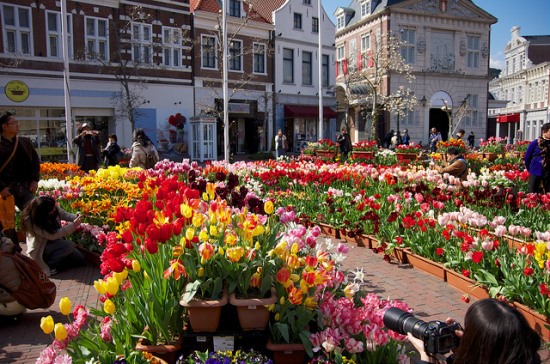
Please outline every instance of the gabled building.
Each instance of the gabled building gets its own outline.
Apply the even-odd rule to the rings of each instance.
[[[427,143],[430,129],[434,127],[447,139],[449,132],[449,118],[446,110],[450,110],[450,115],[456,115],[461,105],[467,104],[468,114],[458,120],[453,120],[453,131],[463,128],[468,134],[471,130],[478,136],[485,136],[487,121],[487,89],[489,62],[490,28],[498,20],[468,0],[353,0],[349,6],[338,8],[335,13],[337,18],[336,37],[337,84],[345,94],[360,95],[346,106],[349,116],[348,122],[352,127],[352,138],[356,140],[369,137],[368,123],[373,107],[378,108],[382,114],[373,137],[382,140],[384,135],[392,129],[408,129],[412,141]],[[375,62],[373,58],[378,44],[382,44],[391,36],[402,42],[399,50],[402,57],[411,68],[415,77],[410,84],[403,76],[393,72],[383,74],[382,80],[377,86],[377,94],[381,96],[375,104],[371,101],[372,89],[367,82],[349,86],[345,81],[350,72],[363,72],[367,77]],[[399,119],[396,112],[382,111],[389,96],[394,95],[400,88],[408,88],[417,100],[417,104]]]
[[[0,97],[0,109],[15,112],[20,122],[21,134],[28,136],[34,141],[43,160],[67,159],[67,128],[75,133],[82,123],[87,123],[100,132],[105,146],[109,134],[117,134],[120,146],[129,147],[132,141],[132,127],[142,127],[158,147],[168,149],[176,144],[186,144],[185,128],[177,130],[168,123],[169,116],[178,113],[188,117],[193,115],[193,96],[190,46],[185,38],[192,28],[188,1],[150,0],[132,4],[119,0],[107,0],[67,1],[67,32],[62,32],[61,2],[53,0],[34,1],[6,0],[0,4],[2,36],[0,40],[0,83],[5,91]],[[68,67],[64,67],[62,46],[65,35],[68,40]],[[67,126],[65,113],[66,101],[70,107],[72,119]]]
[[[489,118],[497,136],[508,137],[509,142],[525,140],[532,140],[540,136],[542,125],[550,121],[549,96],[550,68],[550,35],[520,36],[521,27],[516,26],[511,29],[511,39],[504,50],[506,65],[499,77],[492,80],[489,85],[489,91],[501,104],[489,110]]]
[[[228,59],[223,61],[223,46],[221,1],[213,0],[191,0],[191,9],[193,20],[193,43],[195,98],[195,115],[209,115],[218,118],[217,135],[218,152],[223,152],[223,91],[222,62],[226,62],[228,69],[229,110],[230,144],[232,153],[242,154],[268,150],[273,137],[272,117],[273,93],[273,24],[263,14],[272,12],[279,5],[274,1],[267,2],[260,0],[245,1],[237,0],[230,0],[228,5],[227,26],[227,49]]]
[[[323,8],[319,9],[317,0],[290,0],[273,12],[273,20],[275,27],[275,47],[274,51],[275,65],[275,130],[281,129],[289,141],[291,152],[298,153],[310,142],[314,142],[321,138],[335,140],[336,128],[335,93],[334,49],[335,27]],[[320,101],[322,99],[322,134],[319,129]]]

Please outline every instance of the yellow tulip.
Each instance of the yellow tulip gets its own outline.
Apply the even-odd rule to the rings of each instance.
[[[216,225],[210,225],[209,232],[211,236],[217,236],[218,234],[218,230]]]
[[[205,192],[203,192],[202,197],[203,200],[205,201],[209,201],[209,195]]]
[[[285,301],[285,297],[283,296],[281,296],[279,300],[280,305],[284,305]]]
[[[199,235],[200,240],[204,242],[208,241],[209,240],[209,236],[207,231],[205,230],[207,229],[202,229]]]
[[[273,213],[274,209],[274,205],[272,201],[266,201],[264,205],[264,210],[266,214],[271,215]]]
[[[109,314],[113,314],[116,310],[115,304],[109,299],[107,299],[104,303],[104,308],[103,308],[105,313]]]
[[[261,244],[257,241],[255,244],[255,248],[256,250],[260,250],[261,248]]]
[[[69,315],[71,311],[72,305],[72,304],[69,298],[68,297],[64,297],[60,300],[59,305],[59,307],[62,314],[65,315]]]
[[[184,216],[186,218],[190,218],[193,214],[193,210],[187,203],[180,205],[180,211],[183,217]]]
[[[94,286],[98,293],[102,295],[106,293],[106,283],[104,280],[100,279],[95,281],[94,282]]]
[[[54,321],[51,315],[44,317],[41,318],[40,327],[43,331],[46,334],[50,334],[54,329]]]
[[[66,329],[63,324],[60,323],[56,323],[54,328],[55,338],[57,341],[61,341],[65,340],[67,336],[67,332]]]
[[[202,267],[200,267],[197,272],[198,277],[202,277],[204,274],[204,268]]]
[[[195,232],[194,228],[190,227],[186,229],[185,236],[187,240],[192,240],[195,234]]]
[[[134,259],[132,262],[132,268],[135,273],[137,273],[141,270],[141,266],[139,261]]]
[[[114,272],[113,275],[114,279],[115,278],[119,285],[123,282],[125,278],[124,274],[126,271],[126,275],[127,277],[127,273],[126,270],[121,271],[123,272],[117,273],[119,272]]]
[[[119,288],[119,284],[116,278],[112,277],[110,277],[107,279],[106,288],[106,292],[113,296],[117,293]]]
[[[280,313],[276,313],[275,316],[275,320],[278,321],[280,320]]]

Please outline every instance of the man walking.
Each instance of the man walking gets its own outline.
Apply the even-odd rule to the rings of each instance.
[[[429,144],[430,150],[432,153],[436,152],[437,148],[437,143],[442,140],[441,133],[437,131],[437,129],[436,128],[432,128],[429,137]]]
[[[40,161],[38,155],[29,138],[18,136],[19,130],[19,124],[14,115],[9,112],[4,112],[0,117],[0,128],[1,132],[0,141],[0,196],[4,199],[13,194],[15,205],[22,211],[25,206],[33,199],[38,187],[38,182],[40,178]],[[14,231],[7,230],[3,233],[7,236],[18,246],[18,240]]]

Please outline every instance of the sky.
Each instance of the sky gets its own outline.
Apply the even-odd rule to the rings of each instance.
[[[498,19],[498,22],[491,27],[491,59],[490,66],[495,68],[504,69],[504,49],[507,43],[511,38],[510,30],[514,26],[521,26],[520,35],[550,35],[550,0],[473,0],[474,4],[486,11]],[[338,6],[347,7],[351,2],[351,0],[322,0],[323,6],[335,24],[334,12]]]

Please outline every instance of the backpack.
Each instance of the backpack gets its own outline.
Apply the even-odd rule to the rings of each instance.
[[[11,257],[14,264],[21,277],[21,283],[18,289],[10,293],[20,304],[29,309],[48,308],[54,303],[56,296],[56,286],[46,275],[37,263],[29,257],[19,253],[4,253],[4,257]]]
[[[154,154],[152,153],[148,153],[145,149],[141,147],[144,152],[146,157],[145,160],[144,167],[145,169],[149,169],[154,168],[158,160]]]

